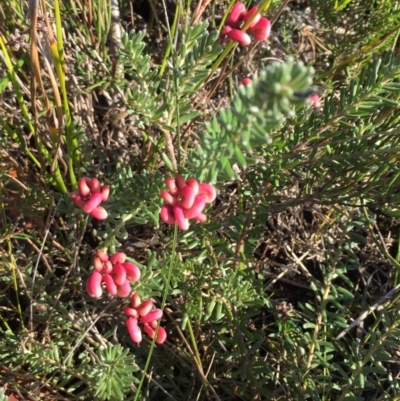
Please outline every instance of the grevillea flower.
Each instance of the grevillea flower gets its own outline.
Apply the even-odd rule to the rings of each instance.
[[[160,216],[161,220],[170,225],[177,223],[180,229],[185,230],[189,229],[189,220],[194,219],[203,223],[207,218],[203,212],[207,203],[212,203],[216,197],[216,190],[213,185],[206,183],[199,183],[193,178],[186,180],[179,174],[174,179],[170,177],[165,180],[169,191],[162,191],[161,196],[165,202],[160,211]]]
[[[255,39],[259,41],[267,40],[271,31],[271,22],[266,18],[262,18],[260,13],[258,7],[253,7],[247,12],[244,3],[238,2],[234,4],[234,5],[225,22],[224,26],[220,32],[220,38],[222,43],[227,43],[233,40],[244,46],[248,46],[251,42],[250,36],[242,30],[248,22],[248,27],[253,34]]]
[[[142,342],[142,334],[139,326],[138,325],[138,319],[134,317],[129,317],[126,322],[126,325],[130,336],[133,342],[138,343]]]
[[[228,43],[232,40],[228,37],[228,33],[233,29],[229,26],[227,25],[223,27],[220,32],[220,39],[222,43]]]
[[[221,30],[220,34],[220,38],[222,43],[228,43],[233,40],[244,46],[248,46],[251,42],[251,39],[249,35],[239,29],[233,28],[229,26],[224,26]]]
[[[251,20],[249,27],[250,28],[254,27],[259,21],[261,19],[261,15],[259,11],[258,12],[258,7],[253,7],[243,16],[243,20],[245,23]]]
[[[246,7],[243,3],[239,2],[238,2],[233,5],[233,6],[229,15],[225,23],[228,26],[232,28],[238,28],[240,25],[241,21],[243,21],[243,18],[246,13]]]
[[[270,21],[266,18],[260,18],[258,22],[253,26],[250,29],[252,32],[256,40],[261,41],[267,40],[270,34],[271,30],[271,25]]]
[[[316,104],[320,100],[320,96],[317,94],[313,94],[308,97],[308,101],[312,104]]]
[[[251,42],[251,40],[250,36],[246,33],[240,30],[241,29],[234,29],[236,28],[232,29],[227,33],[227,37],[232,40],[237,41],[240,45],[244,46],[248,46]]]
[[[97,271],[94,271],[90,276],[86,283],[86,290],[90,296],[96,298],[100,298],[103,292],[101,282],[102,284],[102,274]]]
[[[107,290],[112,296],[118,295],[120,297],[124,298],[130,295],[131,289],[130,282],[135,282],[139,280],[141,275],[140,269],[135,264],[126,261],[126,255],[122,252],[118,252],[110,257],[104,252],[98,249],[93,260],[94,272],[90,275],[86,284],[86,289],[89,295],[95,298],[101,297],[103,290],[103,282]]]
[[[161,309],[153,308],[154,306],[153,302],[149,300],[141,302],[139,295],[135,293],[131,296],[130,303],[124,306],[123,311],[128,318],[126,324],[129,334],[133,342],[140,343],[142,339],[142,333],[139,324],[141,324],[145,333],[152,339],[154,338],[156,331],[157,331],[156,341],[159,345],[165,342],[167,334],[165,329],[158,325],[163,313],[162,313]]]
[[[71,193],[70,197],[73,202],[86,213],[99,220],[103,220],[108,217],[108,213],[100,204],[108,200],[110,191],[109,185],[101,185],[98,179],[94,178],[82,177],[78,183],[78,189]]]
[[[160,344],[164,343],[166,339],[167,335],[167,334],[165,330],[162,326],[159,326],[158,329],[156,340],[157,343]],[[150,338],[153,339],[155,334],[155,329],[157,326],[153,328],[153,326],[149,325],[144,325],[143,329]]]

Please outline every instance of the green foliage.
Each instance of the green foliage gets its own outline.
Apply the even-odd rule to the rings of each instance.
[[[132,385],[135,380],[132,374],[138,370],[133,357],[128,349],[124,349],[121,345],[108,343],[103,347],[97,349],[93,359],[93,352],[86,349],[78,354],[74,355],[77,350],[75,346],[71,348],[77,333],[74,333],[73,324],[58,318],[51,322],[50,332],[55,341],[45,345],[32,342],[28,335],[23,343],[24,347],[23,352],[16,337],[7,332],[3,335],[1,356],[2,360],[11,362],[15,365],[24,366],[27,373],[33,377],[48,377],[50,383],[58,389],[66,389],[71,393],[78,393],[88,399],[115,400],[124,400]],[[79,345],[82,339],[77,339]]]
[[[141,128],[144,124],[148,124],[152,121],[157,122],[161,117],[165,109],[161,107],[164,103],[162,93],[158,94],[159,90],[160,80],[157,69],[151,67],[151,58],[148,54],[144,54],[145,46],[143,40],[146,34],[146,31],[138,32],[132,31],[128,34],[123,33],[122,40],[122,46],[120,54],[120,60],[124,68],[124,73],[128,76],[131,83],[126,90],[126,100],[129,106],[129,109],[132,114],[140,114],[140,118],[134,123]],[[125,86],[124,81],[119,84]]]
[[[207,32],[208,23],[201,23],[193,27],[186,27],[185,32],[178,28],[178,40],[181,45],[178,52],[173,49],[174,65],[171,65],[171,73],[175,80],[177,87],[177,97],[180,98],[186,95],[193,95],[200,84],[205,81],[209,74],[209,66],[221,52],[222,48],[216,43],[218,38],[217,32]]]
[[[351,338],[344,342],[337,342],[333,339],[341,328],[347,328],[347,323],[344,317],[352,314],[352,309],[359,304],[360,299],[354,299],[353,284],[349,278],[349,272],[360,265],[356,251],[356,245],[350,231],[354,228],[361,225],[362,220],[355,215],[350,217],[350,221],[342,227],[342,235],[331,236],[329,232],[325,232],[324,241],[326,253],[323,260],[329,261],[329,265],[323,266],[323,276],[322,281],[316,281],[312,287],[317,301],[317,306],[308,303],[300,306],[301,314],[299,319],[293,319],[294,327],[286,325],[286,334],[292,334],[290,339],[284,336],[282,345],[287,349],[288,363],[296,368],[292,375],[285,377],[294,382],[288,384],[289,388],[296,389],[295,384],[299,378],[298,373],[303,379],[309,375],[311,380],[305,380],[303,388],[297,393],[298,397],[304,396],[306,387],[309,396],[313,399],[323,393],[327,399],[345,399],[350,396],[355,397],[370,389],[376,389],[375,375],[386,375],[386,368],[384,363],[390,355],[380,347],[385,343],[386,338],[397,339],[398,333],[396,329],[400,316],[397,312],[386,314],[378,318],[365,336],[365,340],[362,347],[357,339]],[[302,332],[302,328],[306,330],[305,336],[293,337],[295,331],[297,335]],[[397,392],[397,387],[391,384],[388,391]],[[338,248],[348,250],[347,255],[337,252]],[[318,380],[320,386],[318,390],[311,376]],[[294,354],[289,352],[294,347],[301,352]],[[377,357],[372,356],[379,349]]]
[[[125,71],[133,82],[126,91],[126,97],[130,112],[136,116],[134,125],[142,128],[146,125],[152,124],[172,132],[175,126],[197,117],[198,113],[193,111],[193,105],[187,100],[193,95],[200,84],[205,81],[209,74],[209,66],[221,52],[221,47],[215,44],[219,35],[215,32],[208,33],[208,24],[204,22],[193,27],[187,26],[184,32],[179,28],[178,35],[179,48],[173,51],[173,64],[171,64],[166,78],[159,77],[157,68],[151,68],[151,60],[149,55],[144,54],[145,46],[143,40],[145,36],[145,32],[136,33],[132,30],[128,35],[124,34],[122,38],[123,51],[121,53],[121,60],[124,65]],[[175,96],[171,96],[168,88],[172,81],[176,89]],[[120,85],[126,86],[121,81]]]
[[[158,228],[159,198],[160,189],[163,184],[163,176],[158,172],[151,173],[147,171],[143,171],[140,175],[136,174],[134,175],[130,166],[125,166],[118,164],[115,172],[117,174],[113,178],[113,190],[117,193],[121,200],[118,204],[110,204],[112,214],[115,219],[124,219],[127,215],[132,214],[132,220],[138,224],[145,224],[150,221]]]
[[[97,354],[99,359],[99,364],[95,365],[93,369],[89,375],[96,390],[94,397],[99,397],[106,400],[124,400],[126,392],[132,384],[132,373],[138,370],[134,363],[134,356],[128,356],[129,352],[128,350],[124,349],[119,345],[115,346],[109,343],[106,348],[99,350]]]
[[[252,152],[254,147],[268,145],[271,141],[271,133],[282,125],[286,118],[295,114],[292,105],[303,104],[304,100],[296,96],[296,92],[302,92],[310,88],[313,70],[306,67],[301,63],[290,59],[283,63],[274,63],[266,70],[261,73],[259,79],[255,79],[252,85],[241,86],[237,94],[232,101],[230,108],[221,111],[218,117],[214,117],[210,123],[206,125],[206,129],[201,136],[201,143],[191,154],[189,161],[195,168],[207,173],[206,178],[211,181],[215,181],[220,173],[231,179],[237,177],[232,167],[235,162],[242,168],[246,168],[249,163],[254,163],[258,160],[253,157]]]
[[[277,164],[277,153],[273,151],[266,155],[272,168],[266,173],[275,176],[280,173],[280,180],[289,182],[292,169],[305,174],[302,179],[304,196],[310,194],[318,186],[319,201],[331,203],[332,198],[343,204],[373,202],[381,207],[392,201],[397,204],[396,190],[397,182],[394,178],[399,172],[394,162],[399,151],[399,136],[396,129],[399,120],[397,91],[400,87],[397,81],[400,71],[400,58],[389,51],[383,59],[376,59],[361,70],[359,77],[351,81],[347,87],[341,88],[339,98],[334,94],[326,97],[323,114],[305,111],[288,124],[273,139],[278,144],[285,140],[285,146],[279,154],[283,161]],[[326,172],[329,172],[329,179],[326,179]],[[280,168],[280,172],[276,171],[276,166]],[[372,169],[375,174],[368,174]]]
[[[367,62],[373,57],[393,48],[398,36],[398,27],[400,23],[400,11],[398,3],[390,0],[376,1],[367,1],[351,0],[324,2],[322,3],[317,0],[312,0],[311,2],[315,8],[322,25],[323,40],[332,52],[335,61],[331,71],[335,71],[337,68],[348,67],[353,70],[354,63],[362,60]]]

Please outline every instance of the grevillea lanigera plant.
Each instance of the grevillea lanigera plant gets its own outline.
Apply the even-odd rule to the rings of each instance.
[[[133,342],[140,343],[142,339],[142,329],[150,338],[155,340],[158,344],[162,344],[166,339],[167,334],[165,329],[158,325],[163,314],[161,309],[155,308],[152,300],[141,301],[138,294],[131,294],[131,284],[140,280],[141,272],[138,266],[131,262],[127,261],[127,256],[122,250],[109,256],[105,249],[97,250],[93,259],[94,270],[86,281],[86,291],[92,298],[100,298],[105,288],[111,296],[118,296],[122,298],[126,298],[131,295],[130,303],[122,309],[127,317],[126,326]],[[185,230],[189,229],[189,219],[205,222],[207,218],[203,212],[206,205],[214,201],[216,197],[216,190],[214,186],[206,183],[199,183],[194,177],[187,180],[179,174],[174,178],[169,177],[165,180],[169,191],[162,191],[161,196],[165,202],[160,211],[160,218],[166,223],[172,225],[176,223],[180,229]],[[108,213],[100,204],[108,200],[110,189],[108,185],[102,185],[98,179],[94,178],[82,177],[79,181],[77,190],[71,193],[70,197],[74,204],[86,213],[99,220],[107,219]]]

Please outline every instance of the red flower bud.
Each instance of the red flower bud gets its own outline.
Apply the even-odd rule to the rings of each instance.
[[[94,178],[88,183],[88,184],[92,193],[100,193],[100,183],[98,179]]]
[[[266,18],[261,18],[257,23],[257,24],[252,27],[251,30],[256,40],[260,41],[267,40],[270,34],[271,30],[271,25],[270,21]]]
[[[184,210],[184,214],[187,219],[191,219],[196,217],[198,214],[202,213],[206,205],[206,198],[204,195],[200,195],[196,197],[192,207],[188,210]]]
[[[205,223],[203,222],[207,221],[207,216],[203,213],[199,213],[198,215],[194,217],[194,219],[202,223]]]
[[[89,277],[86,283],[86,290],[88,294],[92,297],[96,298],[100,298],[102,294],[102,285],[101,287],[102,276],[100,272],[94,271]]]
[[[171,195],[170,192],[166,191],[162,191],[161,194],[161,196],[167,204],[173,205],[177,203],[177,199],[176,196]]]
[[[163,313],[161,309],[154,309],[148,313],[144,316],[141,317],[141,321],[144,323],[150,323],[161,318]]]
[[[180,190],[181,202],[181,206],[185,209],[190,209],[193,205],[195,198],[195,196],[192,188],[191,187],[186,185],[181,189]]]
[[[199,186],[199,184],[197,180],[193,178],[191,178],[186,181],[186,185],[192,188],[193,191],[195,196],[198,194]]]
[[[90,213],[91,212],[97,207],[101,204],[102,200],[102,195],[99,193],[93,193],[90,198],[85,204],[83,207],[83,211],[86,213]]]
[[[137,307],[137,311],[140,317],[141,315],[142,317],[146,315],[152,310],[153,306],[154,306],[152,301],[150,300],[148,300],[143,302]]]
[[[163,205],[161,208],[160,212],[160,216],[161,220],[167,224],[172,225],[176,222],[175,218],[172,205]]]
[[[125,262],[126,260],[126,254],[123,252],[117,252],[110,257],[110,262],[114,264],[120,263],[121,264]]]
[[[109,197],[110,191],[110,189],[108,185],[103,185],[101,188],[100,192],[102,196],[102,200],[105,201],[107,201]]]
[[[79,190],[78,190],[71,192],[70,198],[74,203],[76,206],[82,209],[85,204],[85,202],[80,194]]]
[[[97,258],[98,257],[102,262],[105,262],[109,260],[109,258],[106,252],[105,252],[101,250],[97,250],[95,254]]]
[[[105,220],[108,216],[108,214],[106,210],[101,206],[97,206],[95,209],[90,212],[90,215],[96,219],[99,220]]]
[[[113,278],[110,274],[104,274],[103,277],[103,281],[106,285],[108,292],[113,296],[115,296],[117,293],[117,286]]]
[[[126,320],[126,325],[130,336],[133,342],[138,343],[140,343],[142,339],[142,334],[140,329],[138,325],[138,321],[136,318],[130,317]]]
[[[136,293],[132,295],[130,299],[130,303],[131,307],[136,309],[141,303],[141,301],[139,295]]]
[[[227,25],[233,28],[237,28],[242,20],[246,12],[246,6],[242,3],[238,2],[233,5],[233,6],[229,15],[226,21],[226,25]]]
[[[157,334],[156,341],[159,344],[163,344],[165,342],[167,335],[166,331],[163,327],[159,326]]]
[[[141,273],[139,267],[132,263],[128,262],[124,262],[122,265],[124,268],[126,272],[126,279],[132,282],[135,282],[139,280],[141,276]]]
[[[85,197],[89,195],[90,193],[90,189],[88,185],[89,182],[90,184],[91,179],[87,177],[83,177],[79,180],[78,185],[79,191],[81,196]]]
[[[127,316],[131,317],[136,318],[138,317],[138,313],[135,309],[128,306],[125,306],[123,310],[124,314]]]
[[[249,35],[246,33],[238,29],[233,29],[227,33],[227,36],[231,39],[238,42],[239,44],[243,46],[247,46],[251,43],[251,39]]]
[[[177,186],[176,183],[175,179],[171,177],[168,177],[166,180],[166,184],[168,188],[170,193],[172,196],[176,196],[177,195],[179,191]]]
[[[117,295],[122,298],[125,298],[130,295],[131,289],[130,283],[127,279],[122,285],[118,285],[117,288]]]
[[[247,78],[243,78],[241,82],[243,85],[249,85],[253,82],[252,81],[250,78],[246,77]]]
[[[185,231],[188,230],[189,226],[189,222],[187,218],[186,218],[184,214],[184,210],[181,205],[174,205],[173,208],[174,216],[179,227],[181,229]]]
[[[164,328],[160,326],[158,329],[156,341],[159,344],[161,344],[165,342],[167,336],[166,332]],[[147,335],[152,339],[154,338],[155,332],[155,328],[154,328],[147,324],[145,324],[143,328]]]
[[[220,32],[220,36],[219,34],[222,43],[229,43],[231,41],[228,37],[228,33],[233,29],[231,27],[226,25],[226,26],[223,27]]]
[[[126,271],[123,265],[121,264],[115,264],[112,270],[112,272],[111,274],[113,278],[116,285],[123,285],[127,279],[127,276]]]
[[[206,203],[211,203],[215,200],[216,196],[216,190],[214,186],[210,184],[206,183],[203,183],[199,184],[199,191],[198,195],[202,195],[206,197]]]
[[[142,326],[144,327],[143,328],[147,335],[152,339],[154,338],[155,331],[152,327],[147,324],[146,324]]]
[[[252,19],[251,24],[250,22],[249,28],[251,28],[255,26],[261,18],[261,16],[258,10],[258,7],[252,7],[243,17],[243,19],[245,23],[251,19]]]
[[[111,274],[110,273],[112,272],[113,266],[111,262],[109,261],[105,261],[107,262],[103,262],[103,270],[104,268],[103,273]]]
[[[177,174],[175,178],[176,186],[177,184],[178,189],[181,189],[186,186],[186,184],[185,180],[183,176],[179,174]]]
[[[103,269],[103,262],[101,261],[99,257],[95,257],[93,261],[95,271],[101,272]]]
[[[320,96],[317,94],[313,94],[308,97],[308,100],[311,104],[315,104],[320,100]]]

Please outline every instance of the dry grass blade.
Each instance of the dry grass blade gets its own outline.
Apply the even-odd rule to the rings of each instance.
[[[36,105],[36,81],[38,81],[46,103],[46,107],[49,112],[50,108],[50,104],[46,94],[41,76],[41,69],[39,59],[38,43],[39,41],[38,36],[37,27],[39,12],[39,0],[30,0],[29,7],[29,14],[31,26],[30,29],[30,58],[32,71],[31,80],[31,102],[32,112],[34,117],[35,129],[35,137],[37,133],[38,116]]]
[[[342,338],[351,330],[359,325],[372,313],[380,306],[390,300],[396,295],[400,288],[400,284],[399,284],[393,288],[393,289],[383,296],[376,302],[372,305],[368,307],[368,310],[364,311],[347,327],[335,337],[336,340],[340,340]]]

